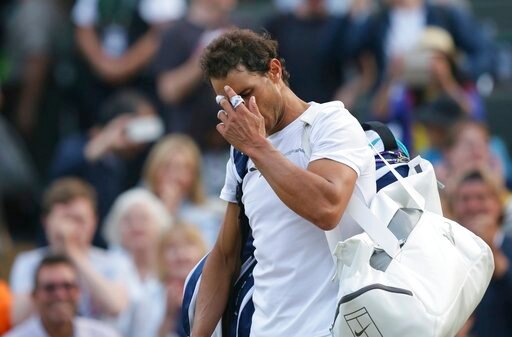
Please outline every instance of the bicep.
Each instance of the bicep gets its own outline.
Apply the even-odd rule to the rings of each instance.
[[[307,169],[311,172],[326,180],[329,184],[329,194],[334,198],[333,202],[340,202],[343,206],[350,199],[358,176],[357,172],[352,167],[337,161],[329,159],[319,159],[310,162]]]

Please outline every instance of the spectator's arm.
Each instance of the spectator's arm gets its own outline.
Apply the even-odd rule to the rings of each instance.
[[[345,84],[339,87],[336,92],[334,99],[342,101],[348,109],[354,106],[359,96],[369,91],[376,80],[377,74],[375,59],[371,54],[364,54],[359,59],[359,73]]]
[[[69,255],[78,269],[80,275],[87,284],[94,302],[98,305],[105,314],[113,316],[116,316],[122,312],[128,305],[128,292],[125,286],[118,282],[109,280],[99,273],[91,263],[86,254],[76,251],[70,250]]]
[[[18,108],[16,114],[16,125],[22,134],[26,135],[30,135],[35,125],[37,116],[36,117],[40,99],[48,71],[50,61],[48,56],[45,54],[33,54],[28,57],[23,70],[23,78]]]
[[[202,82],[202,73],[200,65],[200,53],[194,53],[186,62],[176,68],[160,74],[157,79],[158,93],[161,100],[168,104],[174,104],[178,103],[182,100],[194,89]]]
[[[16,257],[11,271],[9,283],[14,299],[12,303],[11,314],[12,326],[16,325],[21,323],[30,317],[35,312],[30,292],[33,286],[32,282],[33,278],[33,272],[38,262],[27,258],[23,255]]]
[[[98,75],[104,80],[108,82],[115,83],[126,81],[135,75],[145,66],[149,63],[155,54],[158,47],[158,30],[156,27],[151,29],[135,42],[121,57],[117,58],[110,57],[104,53],[98,36],[93,26],[76,27],[76,38],[79,48],[84,56]]]
[[[13,326],[20,324],[31,316],[35,312],[31,296],[29,293],[14,294],[14,300],[12,304],[11,317],[11,322]]]

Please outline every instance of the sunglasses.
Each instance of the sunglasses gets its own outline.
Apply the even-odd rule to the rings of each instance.
[[[78,289],[78,284],[74,282],[63,282],[59,283],[52,283],[42,284],[37,287],[38,290],[41,290],[46,293],[51,294],[55,293],[57,290],[62,289],[67,292],[70,292]]]

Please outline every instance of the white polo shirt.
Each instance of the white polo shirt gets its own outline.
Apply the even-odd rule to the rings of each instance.
[[[254,270],[255,288],[253,296],[255,311],[252,322],[251,337],[273,337],[277,336],[316,337],[330,336],[329,328],[334,318],[338,286],[331,280],[335,267],[324,231],[301,217],[291,210],[279,199],[265,179],[249,159],[248,166],[249,170],[243,181],[243,203],[253,232],[256,258],[258,262]],[[313,103],[301,116],[280,131],[268,137],[269,141],[289,160],[301,168],[306,168],[310,161],[326,158],[342,163],[352,168],[358,175],[355,190],[368,204],[375,193],[375,167],[373,155],[367,144],[366,136],[359,123],[344,107],[340,101],[321,104]],[[227,163],[226,182],[220,196],[224,200],[236,203],[236,169],[231,160]],[[308,159],[302,143],[304,120],[308,120],[312,113],[316,113],[310,136],[311,155]],[[342,217],[341,226],[355,226]]]
[[[120,337],[120,335],[114,330],[102,322],[86,318],[76,317],[74,321],[74,330],[73,337]],[[39,317],[34,316],[5,334],[4,337],[49,337],[49,336],[43,326]]]

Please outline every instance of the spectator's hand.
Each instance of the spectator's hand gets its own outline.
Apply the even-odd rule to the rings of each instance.
[[[182,306],[183,290],[183,283],[178,280],[172,280],[167,286],[166,310],[166,316],[170,319],[174,319],[177,315]]]
[[[472,221],[463,225],[467,228],[482,239],[488,245],[492,248],[495,246],[494,242],[496,233],[496,229],[495,220],[489,215],[482,214],[473,217]]]
[[[398,56],[394,56],[390,61],[388,67],[386,76],[388,81],[393,82],[400,80],[403,76],[405,69],[405,61],[403,57]]]
[[[58,205],[57,204],[47,218],[48,233],[49,239],[53,249],[58,252],[70,256],[75,256],[76,254],[80,254],[82,249],[77,224],[75,224],[73,219],[66,214],[63,206]]]
[[[184,197],[183,192],[177,184],[169,184],[167,181],[160,186],[160,191],[159,196],[163,203],[166,207],[170,214],[176,214],[179,208]]]
[[[129,79],[130,75],[128,70],[128,66],[122,57],[118,58],[112,58],[108,56],[104,55],[100,58],[94,64],[94,68],[97,74],[105,81],[112,84],[119,84],[124,82]]]
[[[131,143],[127,138],[125,132],[126,126],[133,117],[127,114],[118,117],[113,120],[97,135],[90,140],[86,146],[85,151],[85,155],[88,160],[92,162],[97,161],[107,154],[116,151],[121,150],[131,145]]]
[[[230,102],[225,98],[221,100],[220,104],[223,110],[219,111],[218,116],[222,123],[217,125],[217,129],[226,140],[236,148],[242,152],[246,153],[257,143],[257,139],[266,138],[265,121],[258,108],[255,97],[253,95],[249,101],[244,104],[240,104],[236,109],[231,106]],[[224,89],[227,95],[228,99],[237,95],[231,87],[227,86]]]
[[[432,80],[436,83],[447,92],[458,86],[456,81],[452,74],[451,66],[445,56],[435,55],[431,57],[430,68]]]

